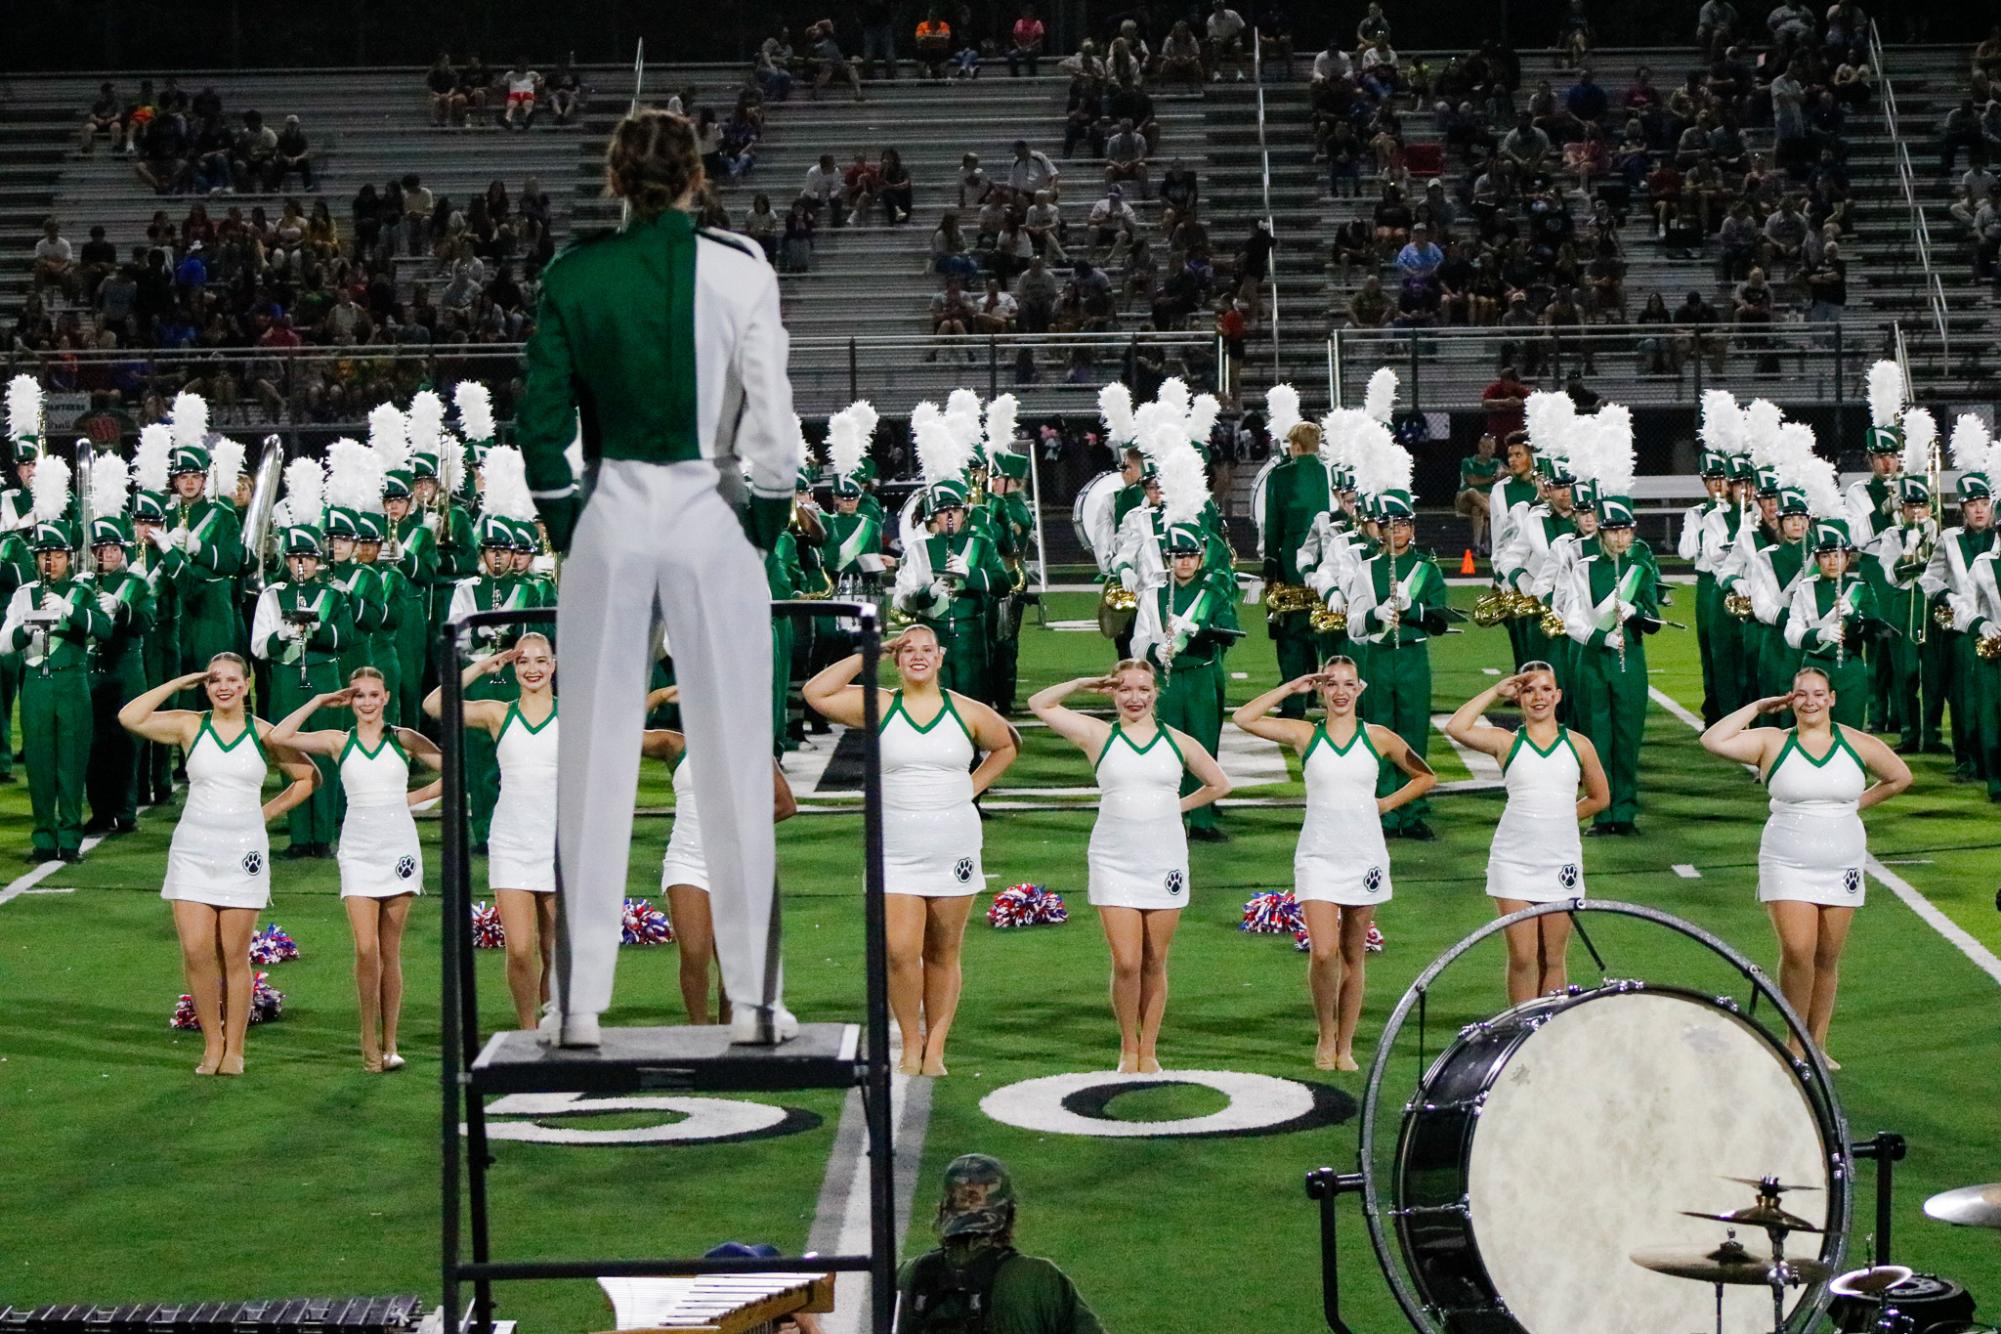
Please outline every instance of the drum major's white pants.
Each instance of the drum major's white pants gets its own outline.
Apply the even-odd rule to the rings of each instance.
[[[711,880],[710,904],[723,983],[734,1007],[778,1003],[781,989],[775,954],[771,691],[771,616],[763,565],[718,486],[718,467],[706,460],[667,464],[604,460],[562,569],[558,617],[562,719],[559,753],[558,848],[561,892],[555,994],[564,1014],[601,1013],[610,1006],[626,884],[646,696],[657,629],[664,621],[673,653],[683,727],[697,764],[694,777]]]

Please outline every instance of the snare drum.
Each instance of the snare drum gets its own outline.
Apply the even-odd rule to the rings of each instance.
[[[1682,1216],[1682,1209],[1721,1212],[1752,1203],[1752,1189],[1724,1178],[1772,1176],[1822,1192],[1786,1196],[1786,1208],[1820,1225],[1839,1226],[1829,1185],[1841,1139],[1781,1044],[1725,1001],[1679,989],[1616,982],[1605,988],[1537,999],[1467,1029],[1433,1062],[1405,1113],[1397,1149],[1395,1228],[1416,1286],[1439,1328],[1457,1334],[1678,1334],[1715,1327],[1715,1289],[1639,1268],[1629,1254],[1646,1247],[1722,1243],[1726,1225]],[[1773,1307],[1766,1288],[1727,1289],[1724,1328],[1732,1334],[1770,1334]],[[1819,1256],[1821,1236],[1791,1237],[1793,1258]],[[1769,1241],[1761,1231],[1739,1228],[1739,1240],[1761,1255]],[[1797,1304],[1815,1291],[1799,1287],[1788,1295]]]

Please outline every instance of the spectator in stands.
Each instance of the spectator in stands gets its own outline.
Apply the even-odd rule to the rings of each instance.
[[[1729,193],[1715,159],[1706,151],[1699,154],[1683,176],[1681,186],[1682,211],[1684,216],[1691,216],[1704,236],[1716,233]]]
[[[1184,214],[1191,212],[1199,200],[1199,181],[1196,173],[1179,158],[1175,158],[1170,161],[1161,181],[1159,195],[1164,206],[1172,207]]]
[[[1358,47],[1369,45],[1380,39],[1388,39],[1391,33],[1390,22],[1385,15],[1379,0],[1370,0],[1365,14],[1356,26],[1355,35]]]
[[[862,33],[861,60],[862,77],[869,80],[876,79],[876,61],[881,61],[884,79],[893,81],[896,77],[896,59],[894,33],[896,18],[894,0],[861,0],[857,13]]]
[[[856,103],[865,100],[858,74],[842,52],[836,39],[832,19],[823,19],[810,26],[805,33],[805,39],[810,50],[814,80],[808,96],[816,100],[821,90],[835,83],[842,83],[851,89]]]
[[[1163,42],[1156,77],[1162,85],[1174,81],[1198,88],[1204,79],[1201,45],[1185,19],[1176,21]]]
[[[1740,21],[1737,9],[1729,0],[1705,0],[1698,10],[1696,36],[1697,43],[1703,50],[1705,58],[1712,57],[1734,38]]]
[[[1044,256],[1053,264],[1063,264],[1067,259],[1063,244],[1063,225],[1060,212],[1050,191],[1041,191],[1034,196],[1034,203],[1024,212],[1023,225],[1029,237],[1035,254]]]
[[[753,79],[762,94],[770,101],[782,101],[788,98],[793,82],[790,66],[792,55],[788,31],[782,26],[761,43],[754,62]]]
[[[1814,38],[1816,25],[1812,10],[1800,0],[1782,0],[1768,15],[1767,27],[1774,41],[1782,48],[1805,44]]]
[[[261,113],[253,109],[245,112],[232,151],[232,170],[237,193],[264,191],[272,189],[271,179],[277,152],[277,133],[264,123]]]
[[[97,138],[101,135],[110,138],[114,147],[118,146],[122,116],[121,103],[111,83],[107,81],[100,84],[97,97],[88,109],[83,123],[80,146],[85,157],[93,154]]]
[[[49,217],[43,224],[43,236],[34,246],[31,274],[34,289],[54,287],[68,295],[75,295],[77,277],[71,243],[61,236],[57,220]]]
[[[1590,312],[1606,323],[1623,323],[1626,309],[1624,286],[1626,264],[1619,250],[1615,233],[1606,232],[1592,246],[1592,256],[1584,271],[1584,286],[1590,298]]]
[[[1026,140],[1018,139],[1013,144],[1013,159],[1010,165],[1007,187],[1015,201],[1029,201],[1038,192],[1046,190],[1054,194],[1060,193],[1060,173],[1054,163],[1041,150],[1031,149]]]
[[[1049,328],[1062,287],[1048,265],[1053,257],[1040,253],[1031,258],[1028,268],[1016,281],[1014,293],[1017,304],[1017,324],[1020,331],[1026,333],[1044,333]]]
[[[1459,469],[1459,487],[1455,497],[1455,512],[1468,519],[1473,549],[1482,555],[1491,554],[1487,543],[1490,494],[1499,477],[1502,462],[1496,455],[1498,440],[1491,432],[1484,432],[1477,438],[1474,454],[1462,460]]]
[[[1819,257],[1805,272],[1804,279],[1809,299],[1808,322],[1831,323],[1840,321],[1847,297],[1847,261],[1841,256],[1838,241],[1828,238],[1819,247]]]
[[[1335,123],[1324,147],[1328,169],[1328,191],[1331,197],[1339,198],[1343,196],[1342,182],[1347,181],[1346,195],[1359,198],[1364,149],[1351,122],[1342,120]]]
[[[139,123],[143,126],[139,161],[134,163],[135,173],[157,193],[164,194],[180,186],[188,167],[186,139],[176,118],[149,114]]]
[[[1408,242],[1399,249],[1394,262],[1401,278],[1429,282],[1444,261],[1444,253],[1431,238],[1429,230],[1422,222],[1410,227]]]
[[[1149,187],[1148,146],[1144,137],[1135,130],[1132,119],[1121,119],[1117,132],[1107,140],[1104,176],[1107,183],[1136,182],[1140,199],[1146,199]]]
[[[156,112],[154,86],[151,79],[142,79],[138,95],[126,105],[122,120],[122,132],[121,145],[127,154],[136,154],[142,136],[149,127]]]
[[[931,239],[932,271],[941,275],[974,276],[978,270],[977,262],[968,254],[968,246],[961,230],[958,212],[950,210],[943,213]]]
[[[1137,226],[1137,215],[1124,198],[1122,186],[1109,185],[1106,196],[1094,203],[1086,220],[1090,244],[1098,250],[1108,250],[1123,237],[1130,237]]]
[[[1801,265],[1809,231],[1809,226],[1800,201],[1788,195],[1766,218],[1763,226],[1764,264],[1769,268],[1783,264],[1787,272],[1796,273]]]
[[[465,63],[458,68],[459,91],[463,97],[469,115],[483,112],[489,102],[493,80],[492,72],[477,52],[468,53]]]
[[[218,114],[201,118],[189,147],[187,185],[192,192],[203,195],[227,192],[232,186],[234,177],[231,156],[234,140],[225,123]]]
[[[572,58],[566,55],[555,73],[546,82],[546,93],[551,114],[556,125],[566,126],[572,123],[583,107],[584,86],[580,77],[574,68]]]
[[[1778,358],[1772,352],[1770,339],[1762,331],[1769,328],[1775,319],[1776,294],[1768,283],[1763,268],[1754,265],[1732,292],[1733,321],[1738,331],[1738,345],[1744,349],[1758,353],[1756,368],[1758,374],[1776,374],[1779,369]]]
[[[500,120],[501,126],[513,130],[526,130],[531,125],[543,84],[542,75],[533,68],[525,55],[518,55],[513,65],[500,77],[505,99]]]
[[[1379,253],[1392,254],[1400,250],[1409,237],[1413,216],[1400,188],[1392,183],[1384,183],[1382,193],[1373,210],[1374,240]]]
[[[815,228],[814,212],[802,202],[796,200],[787,211],[781,243],[780,271],[795,273],[806,272],[811,266]]]
[[[308,215],[306,242],[309,250],[316,259],[325,262],[338,258],[341,252],[341,244],[337,227],[324,197],[319,197],[314,200]]]
[[[1363,86],[1379,101],[1391,98],[1403,90],[1404,81],[1398,56],[1386,36],[1377,39],[1360,54],[1360,79]]]
[[[1556,44],[1559,65],[1579,66],[1595,45],[1593,29],[1585,10],[1584,0],[1569,0],[1568,10],[1559,25]]]
[[[1565,105],[1578,120],[1590,124],[1601,123],[1610,110],[1609,96],[1595,80],[1592,70],[1587,67],[1579,70],[1577,81],[1564,95]],[[1582,0],[1572,0],[1574,10],[1581,8]]]
[[[90,228],[87,241],[79,248],[76,260],[75,289],[77,297],[86,303],[93,301],[100,286],[106,278],[117,266],[117,249],[107,238],[106,227],[95,225]]]
[[[1549,136],[1535,125],[1529,112],[1523,111],[1517,115],[1515,127],[1502,140],[1499,150],[1501,157],[1508,162],[1521,179],[1528,180],[1541,175],[1553,149]]]
[[[940,8],[933,6],[916,26],[914,36],[917,57],[926,77],[940,81],[945,77],[947,65],[955,54],[952,26],[944,17]]]
[[[1566,144],[1564,151],[1565,168],[1577,175],[1579,190],[1589,196],[1594,181],[1608,174],[1612,165],[1611,153],[1602,129],[1596,123],[1588,126],[1582,138]]]
[[[1985,165],[1987,158],[1987,144],[1980,116],[1971,97],[1965,97],[1942,121],[1940,131],[1940,175],[1950,179],[1960,148],[1966,149],[1970,165]]]
[[[423,185],[417,173],[407,173],[400,180],[404,253],[413,256],[425,254],[432,235],[433,214],[438,202],[429,188]]]
[[[1315,55],[1309,78],[1310,94],[1317,100],[1328,87],[1351,78],[1354,73],[1354,63],[1348,52],[1331,38],[1326,47]]]
[[[844,176],[831,153],[822,153],[815,165],[808,170],[798,201],[811,211],[817,224],[824,209],[830,226],[842,226],[841,203],[845,185]]]
[[[304,189],[310,191],[315,189],[309,140],[301,127],[299,115],[293,114],[286,117],[283,130],[276,136],[268,189],[275,191],[283,189],[290,176],[297,173]]]
[[[1011,42],[1007,55],[1010,77],[1017,77],[1024,64],[1030,77],[1035,77],[1038,72],[1038,62],[1046,44],[1046,28],[1037,15],[1033,5],[1025,5],[1010,31]]]
[[[1749,205],[1740,200],[1733,204],[1718,233],[1721,255],[1721,275],[1727,281],[1737,281],[1762,262],[1764,257],[1764,237],[1751,215]]]
[[[858,221],[864,220],[877,204],[880,194],[880,173],[877,165],[870,162],[864,150],[857,150],[853,159],[842,174],[841,204],[847,216]]]
[[[994,188],[987,174],[981,166],[979,156],[974,153],[967,153],[962,156],[958,177],[958,207],[978,206]]]
[[[1211,82],[1222,81],[1224,62],[1235,64],[1235,80],[1241,82],[1247,79],[1245,67],[1248,27],[1240,13],[1229,7],[1227,0],[1212,0],[1210,12],[1206,19],[1207,65]]]
[[[757,243],[771,262],[777,263],[782,222],[773,208],[768,195],[761,192],[755,195],[752,205],[746,212],[741,231]]]
[[[912,213],[914,185],[910,172],[903,164],[898,150],[892,147],[882,149],[877,175],[877,197],[882,205],[886,225],[896,226],[907,222]]]
[[[1382,290],[1380,277],[1372,272],[1365,275],[1361,286],[1351,296],[1347,304],[1349,327],[1368,329],[1385,327],[1394,312],[1394,303]]]
[[[1559,352],[1565,338],[1573,339],[1581,332],[1585,314],[1568,285],[1558,282],[1538,321],[1549,335],[1549,346],[1552,352]],[[1595,373],[1590,344],[1585,341],[1580,348],[1585,360],[1585,368]]]
[[[964,295],[962,278],[951,276],[946,279],[943,290],[933,297],[929,307],[928,320],[930,331],[934,336],[947,337],[962,335],[968,332],[974,313],[974,306]],[[936,361],[937,354],[935,348],[926,354],[926,361]],[[967,356],[970,361],[972,354],[968,351]]]
[[[1017,301],[1004,289],[998,276],[988,276],[984,294],[974,301],[970,326],[972,332],[987,334],[1005,334],[1014,332],[1017,318]]]

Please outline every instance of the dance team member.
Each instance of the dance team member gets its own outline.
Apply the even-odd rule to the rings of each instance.
[[[1300,757],[1306,789],[1306,813],[1294,857],[1294,896],[1301,906],[1309,937],[1309,983],[1318,1029],[1315,1064],[1319,1069],[1358,1070],[1352,1046],[1364,996],[1366,940],[1376,907],[1392,898],[1390,866],[1381,820],[1384,813],[1423,795],[1436,784],[1434,771],[1391,728],[1358,720],[1357,705],[1367,687],[1352,659],[1336,656],[1315,672],[1270,690],[1236,710],[1233,720],[1240,729],[1287,747]],[[1287,700],[1316,694],[1327,712],[1321,723],[1267,715]],[[1387,796],[1376,796],[1379,770],[1386,762],[1406,775],[1406,782]]]
[[[1463,704],[1443,726],[1448,736],[1458,744],[1494,757],[1503,766],[1507,803],[1492,840],[1485,887],[1503,917],[1533,905],[1585,897],[1579,824],[1609,805],[1609,784],[1592,742],[1555,721],[1562,695],[1553,667],[1534,661]],[[1511,1006],[1567,986],[1565,955],[1572,924],[1567,914],[1549,914],[1507,927],[1507,990]],[[1497,701],[1514,702],[1521,710],[1522,724],[1514,732],[1491,724],[1482,716]]]
[[[253,984],[248,951],[257,916],[270,900],[268,823],[308,799],[319,778],[309,758],[268,741],[272,725],[245,710],[250,678],[244,658],[222,652],[203,670],[169,680],[124,705],[118,723],[143,740],[181,747],[186,756],[187,793],[170,846],[161,897],[171,903],[187,983],[205,1043],[197,1074],[235,1076],[244,1073],[244,1048]],[[178,691],[205,686],[208,710],[161,709]],[[275,765],[289,784],[267,803],[261,796],[267,772]]]
[[[1019,750],[1019,737],[1000,715],[979,701],[940,687],[940,675],[947,652],[929,626],[912,626],[885,647],[897,674],[897,688],[879,692],[878,733],[882,779],[883,862],[891,1008],[901,1032],[903,1074],[945,1075],[944,1049],[962,989],[961,947],[974,896],[984,890],[982,817],[973,802],[1012,764]],[[803,686],[806,703],[833,722],[856,728],[864,724],[864,686],[855,684],[863,659],[856,653],[822,671]]]
[[[507,980],[520,1028],[531,1029],[538,1025],[538,1006],[548,1001],[556,931],[555,865],[558,729],[558,702],[553,692],[556,658],[547,636],[532,631],[521,636],[514,647],[471,663],[462,671],[461,687],[511,667],[521,692],[513,701],[468,698],[464,702],[466,728],[492,737],[501,778],[488,845],[488,882],[505,934]],[[441,715],[441,690],[435,690],[424,699],[424,712],[435,719]]]
[[[400,1070],[406,1064],[396,1048],[403,989],[401,947],[412,899],[423,891],[423,856],[411,808],[441,795],[441,778],[413,792],[408,785],[413,762],[434,771],[442,769],[441,752],[431,740],[413,729],[386,725],[385,715],[393,702],[389,682],[375,666],[355,668],[345,689],[311,698],[273,728],[272,741],[334,762],[345,798],[338,850],[342,902],[353,934],[364,1068],[370,1073]],[[321,710],[352,710],[352,729],[300,731]]]
[[[1157,720],[1158,687],[1152,664],[1128,658],[1103,677],[1075,679],[1046,688],[1030,699],[1029,708],[1049,727],[1092,758],[1101,797],[1088,849],[1088,900],[1098,911],[1112,956],[1111,1003],[1120,1031],[1119,1073],[1158,1073],[1157,1047],[1168,992],[1167,957],[1191,888],[1183,816],[1226,795],[1231,785],[1216,760],[1196,739]],[[1069,708],[1062,701],[1084,689],[1111,696],[1115,706],[1113,723]],[[1198,786],[1183,796],[1184,775],[1192,775]]]
[[[1759,898],[1766,906],[1781,946],[1780,987],[1823,1056],[1838,985],[1840,959],[1855,910],[1863,903],[1867,836],[1859,812],[1899,794],[1913,779],[1906,763],[1877,737],[1833,721],[1836,693],[1826,672],[1812,665],[1797,671],[1790,693],[1753,701],[1720,720],[1702,735],[1702,745],[1712,753],[1757,768],[1771,801],[1759,851]],[[1796,725],[1787,729],[1751,727],[1755,717],[1792,710]]]

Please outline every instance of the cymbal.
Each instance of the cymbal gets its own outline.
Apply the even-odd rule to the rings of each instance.
[[[1755,1257],[1734,1239],[1712,1248],[1682,1247],[1660,1247],[1631,1252],[1630,1259],[1636,1264],[1658,1273],[1714,1284],[1757,1286],[1769,1286],[1776,1261]],[[1832,1273],[1830,1267],[1815,1260],[1799,1259],[1786,1262],[1788,1284],[1794,1286],[1822,1282]]]
[[[1680,1211],[1686,1216],[1744,1226],[1804,1233],[1822,1233],[1824,1229],[1812,1224],[1807,1220],[1781,1209],[1761,1204],[1727,1212],[1715,1213],[1696,1211]]]
[[[1772,1195],[1795,1192],[1818,1192],[1823,1188],[1789,1184],[1774,1180],[1767,1186],[1767,1179],[1727,1176],[1720,1179],[1759,1188],[1762,1192],[1768,1190]]]
[[[1877,1297],[1911,1278],[1914,1271],[1907,1267],[1898,1265],[1882,1265],[1849,1272],[1835,1277],[1828,1290],[1835,1295],[1868,1298]]]
[[[2001,1182],[1960,1188],[1934,1195],[1925,1201],[1924,1212],[1933,1219],[1961,1226],[2001,1228]]]

